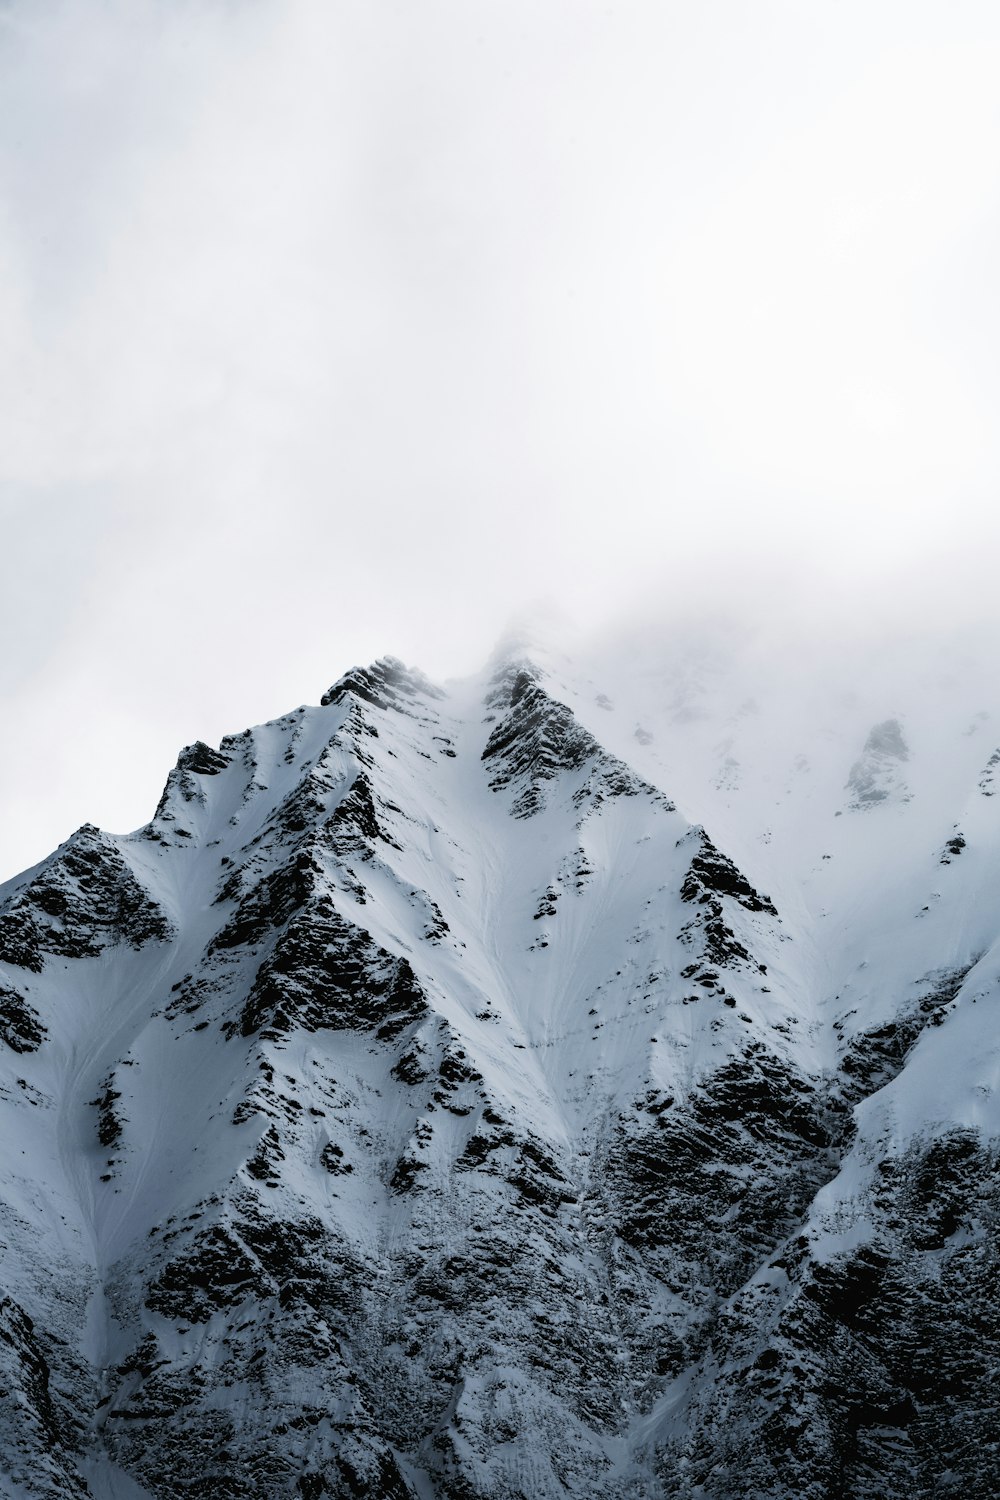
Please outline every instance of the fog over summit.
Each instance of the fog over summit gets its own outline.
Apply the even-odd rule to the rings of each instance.
[[[829,576],[861,599],[904,593],[913,570],[931,575],[912,612],[943,624],[965,592],[964,568],[996,547],[996,411],[997,15],[989,5],[838,5],[835,16],[776,3],[651,6],[431,4],[133,4],[11,0],[0,19],[0,364],[5,652],[0,677],[11,733],[3,750],[5,870],[42,856],[76,822],[135,825],[152,791],[152,768],[194,735],[218,736],[289,701],[310,701],[341,665],[396,651],[438,676],[475,670],[522,601],[548,593],[586,627],[612,621],[651,596],[693,620],[709,620],[734,585],[804,572],[806,597]]]

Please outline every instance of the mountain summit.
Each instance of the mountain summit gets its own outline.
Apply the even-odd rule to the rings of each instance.
[[[126,837],[83,826],[43,863],[0,887],[0,1107],[3,1123],[0,1464],[5,1494],[54,1500],[369,1498],[381,1500],[617,1500],[995,1495],[1000,1478],[992,1381],[1000,1351],[998,1224],[1000,914],[1000,800],[993,797],[1000,723],[951,678],[894,680],[891,691],[747,691],[725,661],[637,658],[628,669],[541,652],[518,636],[476,678],[442,688],[391,657],[343,675],[315,706],[180,754],[150,824]]]

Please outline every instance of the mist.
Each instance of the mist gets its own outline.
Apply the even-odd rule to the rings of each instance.
[[[994,630],[990,563],[997,547],[1000,139],[1000,15],[988,4],[592,3],[582,0],[319,4],[317,0],[7,0],[0,11],[0,458],[3,745],[0,751],[0,877],[33,863],[87,819],[119,832],[146,821],[180,744],[219,736],[317,698],[348,666],[391,651],[440,678],[476,669],[513,616],[543,597],[592,640],[676,639],[726,616],[766,641],[776,669],[819,634],[867,642]]]

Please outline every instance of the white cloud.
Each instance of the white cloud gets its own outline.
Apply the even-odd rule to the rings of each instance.
[[[86,816],[120,827],[144,818],[178,741],[234,728],[316,694],[353,659],[392,649],[439,672],[471,666],[512,608],[545,592],[585,619],[611,618],[634,600],[776,566],[901,590],[897,577],[962,536],[982,550],[996,542],[997,167],[1000,16],[986,4],[651,3],[347,0],[214,0],[196,5],[155,0],[9,0],[0,15],[0,409],[5,548],[0,622],[19,670],[4,677],[10,735],[0,758],[8,869],[40,853]],[[113,768],[101,750],[111,724],[119,746]]]

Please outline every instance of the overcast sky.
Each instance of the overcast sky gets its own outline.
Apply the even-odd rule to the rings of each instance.
[[[476,667],[513,611],[543,595],[594,627],[644,599],[691,609],[751,580],[796,575],[865,598],[898,594],[933,614],[985,579],[1000,538],[996,507],[1000,461],[1000,6],[963,0],[602,0],[1,0],[0,22],[0,469],[3,738],[0,747],[0,878],[41,857],[85,819],[121,832],[146,820],[177,749],[313,701],[348,665],[390,651],[440,676]]]

